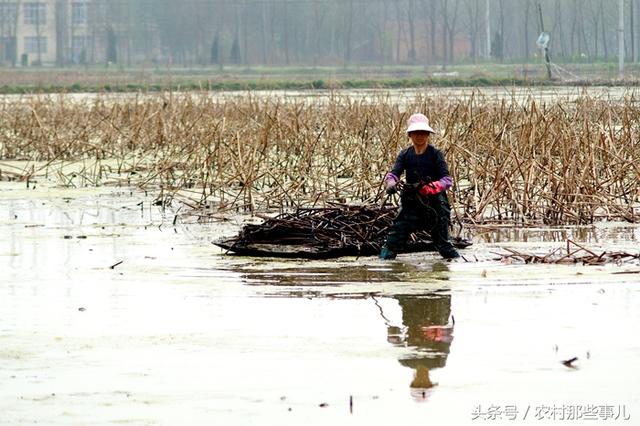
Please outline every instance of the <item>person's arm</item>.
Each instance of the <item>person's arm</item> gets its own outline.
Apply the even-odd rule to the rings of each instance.
[[[404,156],[405,158],[405,150],[402,150],[397,157],[394,165],[392,170],[385,175],[384,183],[387,190],[389,193],[390,188],[395,188],[395,187],[399,181],[401,176],[404,171],[405,166]]]

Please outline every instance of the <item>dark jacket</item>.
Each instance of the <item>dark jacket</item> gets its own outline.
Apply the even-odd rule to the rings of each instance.
[[[391,173],[399,179],[403,172],[406,173],[406,183],[413,184],[421,182],[427,183],[433,181],[437,181],[446,176],[450,176],[447,164],[441,151],[429,144],[426,150],[422,155],[417,155],[413,146],[404,149],[399,153]]]

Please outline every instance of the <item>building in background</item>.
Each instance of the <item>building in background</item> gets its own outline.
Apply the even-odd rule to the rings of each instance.
[[[105,47],[104,0],[49,0],[33,1],[15,0],[11,1],[0,0],[0,61],[3,65],[26,66],[80,64],[94,62],[100,57],[104,57]]]
[[[0,0],[0,66],[72,66],[76,64],[116,64],[120,67],[137,66],[198,67],[214,65],[222,69],[225,65],[264,66],[310,65],[315,66],[404,65],[446,66],[454,64],[492,62],[523,64],[541,62],[535,41],[539,37],[538,21],[548,22],[551,58],[558,63],[610,62],[620,56],[640,61],[640,31],[636,30],[640,17],[640,0],[624,0],[625,10],[609,6],[610,0],[571,1],[549,0],[485,0],[339,0],[333,1],[233,0]],[[619,10],[626,11],[624,25],[620,25]]]

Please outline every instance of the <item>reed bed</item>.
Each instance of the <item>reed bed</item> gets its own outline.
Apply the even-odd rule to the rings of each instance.
[[[419,96],[401,105],[385,96],[355,100],[344,94],[318,98],[271,98],[248,96],[217,100],[204,93],[191,94],[133,95],[116,98],[103,96],[80,102],[64,96],[5,98],[0,102],[0,159],[22,161],[25,166],[18,170],[0,166],[0,178],[30,179],[40,174],[57,177],[66,185],[133,185],[156,192],[163,203],[177,199],[192,207],[216,212],[281,210],[324,205],[329,202],[381,202],[381,181],[400,149],[408,144],[403,123],[411,112],[421,111],[428,115],[439,132],[432,142],[445,152],[456,185],[449,194],[457,220],[464,223],[581,224],[603,219],[637,221],[640,217],[640,148],[639,141],[640,111],[633,95],[614,102],[585,95],[570,103],[561,99],[539,103],[532,99],[495,101],[476,91],[468,98]]]

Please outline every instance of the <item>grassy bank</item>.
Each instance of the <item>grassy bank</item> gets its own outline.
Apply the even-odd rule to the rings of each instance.
[[[207,80],[185,81],[177,83],[155,84],[136,83],[91,85],[75,83],[68,86],[60,85],[28,85],[0,86],[0,94],[33,94],[68,93],[104,93],[144,92],[185,91],[200,91],[204,90],[219,91],[276,90],[307,90],[340,89],[388,89],[434,87],[479,87],[502,86],[553,85],[553,82],[536,82],[519,79],[459,78],[412,78],[414,79],[348,80],[341,81],[320,79],[316,80],[274,81],[213,81]]]
[[[132,68],[4,69],[0,76],[0,94],[106,92],[143,92],[207,90],[218,91],[251,90],[369,89],[385,89],[431,87],[467,87],[565,85],[638,85],[640,72],[637,65],[629,65],[624,78],[620,79],[615,64],[603,63],[599,64],[572,64],[556,71],[552,80],[547,80],[545,68],[539,64],[506,64],[462,65],[449,67],[445,70],[438,66],[398,66],[390,67],[368,66],[334,67],[246,67],[240,66],[180,68]]]

